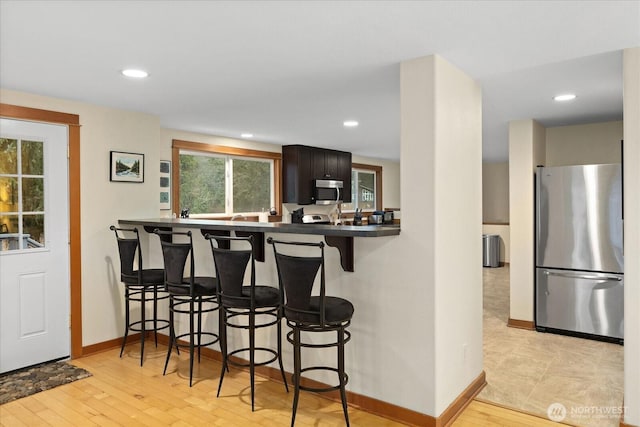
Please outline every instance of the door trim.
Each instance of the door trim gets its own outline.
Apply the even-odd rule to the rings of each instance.
[[[70,261],[70,295],[71,333],[71,358],[81,357],[83,351],[82,342],[81,269],[81,227],[80,223],[81,217],[80,203],[81,199],[80,190],[80,130],[79,115],[12,105],[0,103],[0,117],[49,123],[62,124],[68,126],[69,188],[69,219],[70,245],[69,249]]]

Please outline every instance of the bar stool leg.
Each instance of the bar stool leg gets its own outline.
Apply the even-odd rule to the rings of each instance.
[[[294,427],[299,397],[300,387],[301,363],[301,357],[300,334],[300,330],[296,327],[293,328],[294,336],[294,373],[292,379],[294,386],[294,396],[292,412],[291,427]]]
[[[338,338],[338,372],[340,384],[340,392],[343,410],[347,427],[350,425],[349,420],[347,406],[346,392],[345,387],[345,375],[344,352],[344,347],[345,333],[344,328],[340,328],[337,332]]]
[[[146,286],[143,285],[140,290],[140,310],[141,314],[140,329],[141,337],[140,339],[141,345],[140,366],[143,366],[144,354],[144,346],[146,331]]]
[[[218,398],[220,393],[225,371],[228,371],[227,360],[227,353],[226,330],[226,313],[223,307],[221,305],[219,308],[219,328],[220,346],[222,357],[222,366],[217,394]]]
[[[194,300],[190,298],[190,306],[189,311],[190,309],[189,318],[189,327],[190,341],[189,345],[190,353],[190,380],[189,382],[191,388],[192,384],[193,369],[194,357],[194,315],[193,317],[194,311]]]
[[[277,332],[277,348],[279,365],[286,391],[289,392],[289,390],[283,365],[282,356],[282,327],[281,314],[280,316],[281,311],[280,310],[278,315]]]
[[[157,335],[158,325],[157,318],[158,320],[157,313],[157,296],[158,292],[157,290],[157,286],[153,285],[153,316],[154,334],[155,346],[157,349]]]
[[[250,357],[250,377],[251,395],[252,411],[254,411],[255,380],[254,382],[255,366],[254,367],[255,358],[255,313],[251,313],[249,316],[249,335]]]
[[[198,360],[199,364],[201,361],[201,342],[202,320],[202,297],[197,297],[198,303],[198,317],[197,338]]]
[[[128,335],[130,318],[129,309],[129,289],[127,285],[125,283],[125,329],[121,347],[120,357],[122,357],[124,349],[127,339]]]
[[[163,372],[163,375],[165,375],[173,347],[175,345],[177,346],[174,324],[174,306],[175,302],[173,296],[170,296],[169,307],[170,308],[169,313],[169,321],[170,335],[169,339],[167,355]]]

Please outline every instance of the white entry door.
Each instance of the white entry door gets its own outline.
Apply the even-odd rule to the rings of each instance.
[[[6,372],[43,362],[68,357],[70,353],[69,213],[67,145],[68,131],[66,126],[5,119],[0,119],[0,373]]]

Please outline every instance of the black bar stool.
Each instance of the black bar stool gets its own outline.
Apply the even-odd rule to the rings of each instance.
[[[201,348],[214,344],[219,341],[219,335],[211,332],[203,332],[202,327],[202,314],[215,311],[219,308],[216,295],[217,282],[215,277],[199,276],[194,276],[195,270],[192,235],[191,231],[184,232],[164,231],[155,228],[154,233],[159,235],[164,259],[164,282],[170,298],[169,308],[170,338],[163,374],[166,374],[168,364],[174,345],[179,353],[179,347],[189,348],[190,360],[189,385],[192,386],[194,355],[196,347],[198,352],[198,362],[200,362]],[[175,313],[189,315],[189,332],[176,335],[175,330]],[[188,242],[178,243],[173,241],[175,236],[188,236]],[[184,276],[187,259],[189,260],[188,276]],[[188,338],[188,343],[179,340]],[[193,324],[197,318],[197,327]]]
[[[155,344],[157,348],[157,331],[169,328],[169,321],[165,319],[158,319],[158,301],[166,299],[170,296],[164,290],[164,269],[144,269],[142,252],[137,228],[118,228],[112,225],[109,229],[115,232],[119,251],[121,275],[121,281],[124,285],[125,295],[125,328],[120,355],[122,357],[129,331],[140,332],[140,343],[141,347],[140,358],[140,365],[143,366],[145,338],[148,332],[154,331]],[[131,301],[140,303],[140,320],[131,322],[130,305]],[[152,315],[151,319],[146,319],[146,301],[152,302]],[[133,269],[136,259],[137,255],[137,269]],[[148,298],[147,294],[151,294]]]
[[[220,325],[221,349],[223,360],[217,396],[219,396],[224,376],[229,364],[246,367],[250,369],[251,400],[252,412],[254,408],[254,397],[255,393],[254,380],[255,367],[269,364],[278,360],[285,388],[288,393],[288,386],[285,375],[282,360],[281,327],[281,294],[278,288],[268,286],[256,285],[255,270],[255,260],[253,254],[253,236],[243,237],[232,237],[212,235],[204,235],[210,242],[218,280],[218,300],[221,306],[220,315]],[[277,350],[264,347],[256,347],[255,340],[255,330],[267,327],[277,325]],[[226,327],[248,330],[249,334],[249,347],[228,351]],[[221,241],[228,242],[243,242],[246,249],[226,249],[219,246]],[[230,357],[242,352],[249,352],[249,363],[236,362]],[[256,350],[272,355],[267,361],[255,362],[255,354]],[[244,285],[245,272],[250,264],[250,285]]]
[[[325,276],[324,243],[293,242],[277,241],[270,237],[267,242],[273,246],[279,279],[279,285],[284,295],[284,313],[288,326],[293,329],[287,333],[287,340],[294,346],[294,371],[292,378],[295,389],[292,412],[291,426],[294,426],[300,390],[323,392],[340,390],[341,399],[346,425],[349,426],[345,385],[348,381],[348,376],[345,372],[344,361],[344,345],[350,340],[351,334],[346,329],[350,324],[354,311],[354,306],[349,300],[325,295]],[[301,348],[330,348],[337,347],[337,368],[322,366],[313,366],[302,368],[301,355]],[[308,371],[332,371],[338,374],[339,385],[320,388],[301,385],[301,375]],[[302,341],[300,332],[336,332],[336,340],[328,343],[318,344]],[[301,256],[294,252],[302,247],[318,248],[318,256]],[[319,296],[311,296],[318,272],[320,270],[320,283]],[[281,252],[288,247],[287,254]]]

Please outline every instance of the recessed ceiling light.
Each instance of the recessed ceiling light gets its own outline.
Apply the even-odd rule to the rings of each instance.
[[[242,133],[241,136],[243,138],[252,138],[253,136],[253,134],[249,133]]]
[[[553,98],[556,101],[568,101],[572,100],[576,98],[576,95],[574,94],[560,94],[562,95],[558,95]]]
[[[136,78],[144,78],[148,77],[148,73],[146,71],[137,69],[126,69],[121,71],[124,76]]]
[[[356,127],[360,124],[357,121],[353,120],[346,120],[348,121],[344,121],[343,124],[344,127]]]

